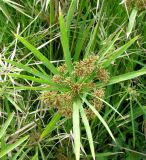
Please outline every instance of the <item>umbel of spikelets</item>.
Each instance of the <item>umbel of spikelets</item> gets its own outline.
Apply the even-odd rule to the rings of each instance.
[[[42,102],[50,108],[58,110],[59,113],[63,116],[67,117],[71,117],[72,115],[73,103],[75,98],[87,92],[91,95],[89,99],[90,99],[91,104],[99,111],[102,109],[103,103],[102,99],[104,98],[104,89],[100,88],[96,88],[96,82],[98,82],[107,83],[109,79],[109,74],[106,69],[102,67],[97,65],[97,57],[92,55],[88,57],[88,58],[78,62],[75,62],[73,65],[74,68],[73,71],[70,75],[74,77],[74,81],[69,75],[66,64],[64,64],[58,67],[60,74],[52,76],[52,80],[53,82],[63,87],[67,88],[67,91],[62,92],[58,90],[59,91],[48,91],[41,94],[40,98]],[[94,118],[94,114],[91,110],[90,108],[85,107],[85,110],[88,118],[90,119]],[[92,76],[92,78],[86,81],[87,77],[89,77]]]

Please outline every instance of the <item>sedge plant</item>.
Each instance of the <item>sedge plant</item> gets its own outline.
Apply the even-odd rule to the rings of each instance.
[[[58,113],[54,115],[51,121],[40,135],[39,140],[43,139],[48,134],[49,134],[61,117],[67,117],[68,119],[72,119],[72,123],[74,144],[73,146],[76,159],[79,160],[81,153],[81,142],[82,142],[80,129],[81,127],[80,121],[82,121],[84,125],[89,143],[90,148],[93,159],[95,159],[94,140],[92,136],[92,132],[89,121],[97,117],[106,129],[115,144],[116,144],[116,140],[108,124],[104,118],[100,113],[105,103],[117,114],[123,119],[125,118],[117,110],[104,100],[105,93],[106,91],[106,87],[120,82],[132,79],[145,74],[146,73],[146,69],[144,68],[131,72],[112,77],[108,69],[114,61],[116,61],[134,42],[138,40],[139,37],[137,36],[127,42],[123,45],[118,48],[113,50],[114,44],[118,41],[119,37],[122,33],[122,29],[118,30],[116,35],[109,39],[109,44],[100,49],[98,55],[93,52],[95,47],[96,37],[99,30],[99,23],[95,22],[95,26],[92,31],[91,35],[81,60],[79,59],[81,54],[81,49],[83,46],[83,41],[86,37],[78,40],[76,45],[75,52],[71,54],[70,37],[70,33],[72,19],[74,14],[77,9],[78,1],[76,0],[72,0],[68,13],[65,20],[60,7],[59,16],[60,38],[63,51],[64,57],[65,62],[61,64],[57,67],[51,63],[49,59],[31,44],[24,38],[17,34],[14,34],[17,39],[26,47],[30,50],[33,54],[46,68],[47,72],[41,68],[41,72],[37,67],[31,67],[26,64],[21,63],[13,60],[5,59],[5,61],[15,66],[23,71],[17,74],[15,73],[9,73],[8,75],[12,77],[24,79],[28,80],[40,85],[36,85],[29,87],[25,86],[17,87],[17,89],[23,89],[36,90],[40,91],[39,99],[49,108],[54,110]],[[51,74],[47,73],[51,72]]]

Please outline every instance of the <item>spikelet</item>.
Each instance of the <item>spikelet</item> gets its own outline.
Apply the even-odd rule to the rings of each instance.
[[[104,89],[96,89],[95,91],[94,89],[93,96],[94,96],[92,101],[94,106],[95,106],[96,110],[99,111],[101,110],[103,105],[103,101],[101,100],[99,100],[104,98]],[[98,99],[99,97],[100,99]]]
[[[89,108],[87,109],[85,109],[86,115],[89,120],[91,120],[95,118],[96,116],[93,111]]]
[[[109,80],[109,72],[106,71],[108,70],[103,69],[105,68],[100,67],[98,69],[97,67],[96,75],[98,80],[104,83],[107,83]]]
[[[83,60],[79,62],[76,62],[74,65],[74,75],[78,77],[83,77],[87,76],[93,72],[95,67],[95,63],[97,59],[97,56],[95,56],[91,55],[88,59]]]
[[[54,75],[52,79],[53,81],[54,82],[58,84],[60,84],[62,81],[62,77],[59,75]]]
[[[63,74],[66,72],[67,72],[67,65],[66,64],[62,64],[62,65],[58,67],[58,71]]]

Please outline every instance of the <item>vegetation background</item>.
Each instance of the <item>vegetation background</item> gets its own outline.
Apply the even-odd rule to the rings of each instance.
[[[133,160],[146,160],[146,58],[146,0],[59,0],[1,0],[0,3],[0,159],[5,160],[48,160],[52,159],[61,160],[87,159],[114,160],[120,159]],[[81,68],[79,66],[87,63],[90,59],[92,55],[96,61],[93,68],[89,63],[90,68],[85,65]],[[53,96],[57,94],[61,104],[60,108],[52,108],[51,105],[57,104]],[[63,66],[64,63],[66,67],[61,76],[58,70],[57,66]],[[96,105],[99,101],[103,108],[98,109],[91,103],[92,97]],[[72,97],[68,105],[68,99],[64,98],[66,94]],[[80,80],[79,76],[88,70],[88,74],[85,74]],[[96,87],[98,93],[96,96],[92,93]],[[104,92],[100,98],[99,90]],[[89,86],[89,82],[93,82],[94,86]],[[78,88],[82,82],[85,86]],[[59,80],[64,77],[64,82]],[[59,79],[55,79],[59,74]],[[45,93],[45,97],[41,98]],[[107,79],[105,82],[105,75]]]

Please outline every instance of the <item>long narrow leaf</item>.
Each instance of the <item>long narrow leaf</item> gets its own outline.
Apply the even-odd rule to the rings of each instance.
[[[14,116],[14,112],[10,114],[8,118],[4,124],[4,126],[3,124],[0,130],[0,140],[6,133],[5,134],[6,130],[10,124]]]
[[[102,87],[114,84],[128,80],[136,78],[145,74],[146,74],[146,68],[145,67],[141,69],[140,70],[127,73],[117,76],[112,77],[107,84],[98,83],[96,86],[98,87]]]
[[[122,31],[121,29],[116,35],[112,41],[110,42],[109,43],[106,49],[105,50],[105,45],[104,47],[104,51],[101,53],[99,53],[100,57],[100,59],[101,61],[103,57],[104,58],[105,55],[110,51],[114,44],[118,39]]]
[[[23,112],[23,111],[15,102],[9,95],[5,95],[6,97],[9,101],[9,103],[10,101],[12,105],[13,103],[13,105],[16,109],[17,110],[21,111],[19,112]]]
[[[79,160],[80,158],[80,124],[79,111],[79,107],[81,102],[78,100],[76,100],[73,104],[73,130],[74,140],[75,150],[76,160]]]
[[[67,34],[67,32],[63,16],[60,8],[59,17],[60,30],[61,38],[60,36],[61,40],[61,43],[63,48],[64,56],[66,62],[69,72],[71,72],[73,67],[72,68],[71,54],[69,48],[69,42]]]
[[[93,140],[90,125],[89,127],[89,123],[84,110],[82,106],[82,103],[80,106],[80,111],[81,115],[85,128],[89,142],[92,155],[93,159],[95,160],[95,154]]]
[[[127,73],[117,76],[111,78],[107,85],[110,85],[124,81],[138,77],[143,75],[146,74],[146,68],[142,68],[144,69],[140,69],[140,70]]]
[[[5,61],[19,68],[20,69],[21,69],[27,72],[39,77],[46,80],[51,81],[51,80],[50,76],[49,76],[45,74],[44,74],[36,69],[34,69],[30,67],[19,62],[20,63],[6,59],[4,59]]]
[[[77,0],[72,0],[70,7],[68,11],[66,23],[66,27],[68,35],[69,38],[70,32],[70,27],[72,18],[75,11],[77,7]]]
[[[109,127],[108,126],[108,125],[99,113],[86,99],[83,99],[85,102],[91,109],[96,115],[99,119],[103,125],[104,125],[111,137],[114,141],[115,143],[116,141]]]
[[[23,43],[23,45],[27,47],[34,55],[35,56],[50,70],[53,74],[58,74],[58,71],[52,63],[38,50],[26,40],[22,37],[18,35],[14,34],[18,40],[22,43]]]
[[[15,74],[11,73],[13,74],[7,74],[10,76],[23,79],[30,80],[33,82],[37,82],[42,84],[46,84],[50,85],[51,84],[51,85],[54,83],[50,83],[48,80],[46,80],[39,78],[35,78],[31,76],[24,75],[20,74]]]
[[[108,67],[112,62],[113,61],[118,57],[124,53],[127,49],[128,48],[138,39],[138,36],[137,36],[131,40],[120,48],[113,53],[103,64],[104,67]]]
[[[46,137],[52,130],[56,124],[57,122],[57,120],[58,122],[61,117],[58,113],[54,115],[54,116],[46,127],[42,133],[40,137],[42,139]]]
[[[6,155],[11,151],[20,145],[25,141],[27,140],[29,136],[26,136],[22,138],[17,141],[13,144],[8,145],[5,149],[0,151],[0,158],[1,158]]]
[[[14,160],[18,160],[18,156],[22,153],[24,148],[26,147],[27,143],[27,141],[19,150],[18,152],[17,150],[17,152],[13,158],[11,159]]]
[[[92,49],[93,44],[95,43],[97,32],[99,27],[99,23],[97,23],[94,30],[93,31],[92,35],[91,35],[89,43],[88,43],[84,57],[85,58],[87,58],[88,57],[90,52]]]
[[[131,33],[134,26],[134,25],[136,18],[136,17],[138,10],[134,7],[129,18],[129,22],[127,30],[127,39]]]

